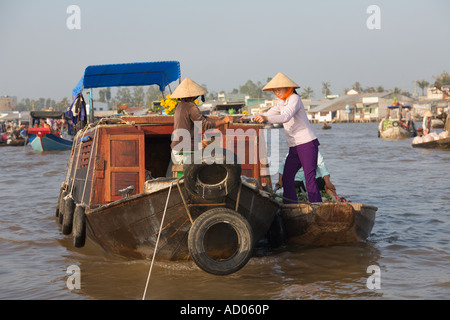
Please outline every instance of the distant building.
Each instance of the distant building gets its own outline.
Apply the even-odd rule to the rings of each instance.
[[[437,113],[439,109],[443,109],[447,108],[447,111],[450,106],[450,101],[448,93],[450,90],[450,86],[447,85],[442,87],[441,89],[434,87],[427,88],[427,96],[419,96],[419,98],[414,104],[414,108],[419,116],[423,116],[426,111],[430,111],[435,114]],[[444,94],[443,89],[447,94]]]
[[[412,105],[414,99],[408,97],[400,94],[395,94],[391,92],[377,93],[360,93],[350,92],[352,93],[330,100],[321,100],[309,106],[309,110],[305,107],[307,111],[308,117],[312,122],[322,122],[325,120],[328,122],[334,121],[341,122],[372,122],[379,121],[385,117],[388,105],[392,105],[395,97],[399,103],[406,105]]]
[[[17,105],[17,97],[5,96],[0,96],[0,111],[10,111],[14,110]]]

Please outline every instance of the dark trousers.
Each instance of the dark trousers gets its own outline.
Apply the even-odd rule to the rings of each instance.
[[[299,169],[303,167],[308,195],[309,202],[322,202],[319,188],[316,181],[316,175],[318,151],[319,141],[316,139],[307,143],[292,147],[289,148],[289,153],[286,160],[284,168],[282,181],[284,191],[283,195],[284,199],[284,203],[288,204],[291,203],[297,203],[298,199],[295,184],[295,176]]]

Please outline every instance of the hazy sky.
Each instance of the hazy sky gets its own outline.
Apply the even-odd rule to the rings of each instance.
[[[139,1],[83,0],[0,0],[0,95],[17,96],[19,101],[26,97],[36,99],[41,97],[59,100],[64,97],[71,97],[71,93],[88,65],[171,60],[180,60],[182,77],[189,77],[200,84],[206,84],[209,91],[229,91],[242,85],[248,80],[265,82],[269,78],[282,71],[302,87],[312,86],[316,98],[322,98],[322,81],[330,81],[332,93],[340,94],[358,80],[363,87],[383,85],[387,89],[398,87],[413,93],[415,80],[435,81],[433,77],[450,70],[450,0],[309,0],[228,0],[224,1],[204,0]],[[71,15],[66,12],[69,5],[77,5],[81,10],[81,29],[69,30],[65,23]],[[373,14],[366,11],[371,4],[380,7],[380,29],[368,29],[367,21]]]

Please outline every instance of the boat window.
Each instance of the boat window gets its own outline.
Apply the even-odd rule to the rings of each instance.
[[[145,162],[146,176],[145,180],[148,180],[152,178],[166,177],[167,176],[172,177],[171,167],[170,169],[171,161],[171,135],[166,136],[152,137],[146,136],[145,141]]]

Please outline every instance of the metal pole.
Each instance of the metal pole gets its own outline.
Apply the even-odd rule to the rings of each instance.
[[[94,115],[93,100],[93,96],[92,89],[91,87],[89,94],[89,106],[90,110],[89,115],[89,121],[90,123],[94,123]]]

